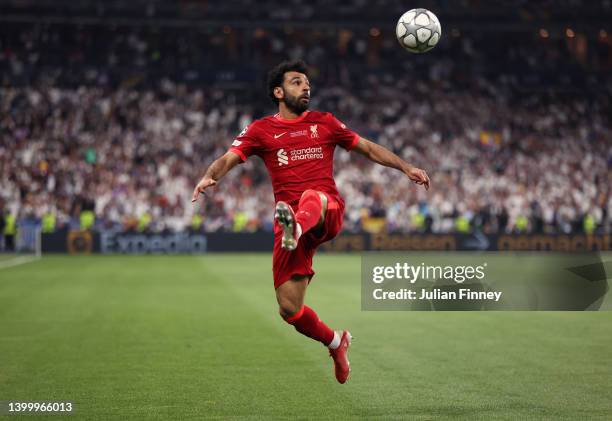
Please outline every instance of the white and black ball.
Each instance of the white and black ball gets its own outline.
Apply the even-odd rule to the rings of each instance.
[[[416,53],[423,53],[428,51],[435,47],[439,41],[442,33],[440,22],[434,13],[426,9],[418,8],[409,11],[403,14],[398,21],[396,28],[396,36],[402,47],[411,52]]]

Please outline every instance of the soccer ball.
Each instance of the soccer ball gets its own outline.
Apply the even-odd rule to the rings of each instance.
[[[396,28],[396,36],[402,47],[411,52],[416,53],[423,53],[428,51],[437,45],[441,36],[441,25],[436,15],[427,9],[417,8],[409,11],[403,14],[398,21]]]

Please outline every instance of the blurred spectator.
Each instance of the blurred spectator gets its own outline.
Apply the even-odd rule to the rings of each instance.
[[[18,218],[53,218],[53,229],[85,227],[147,231],[182,230],[228,231],[272,230],[273,193],[262,163],[254,159],[237,168],[195,206],[190,203],[190,192],[209,162],[226,151],[236,134],[252,120],[272,111],[259,84],[266,69],[282,59],[285,51],[305,58],[312,67],[313,107],[332,112],[361,134],[387,147],[429,172],[433,184],[429,193],[412,185],[400,174],[341,151],[336,156],[336,181],[347,202],[345,229],[354,231],[425,232],[611,232],[612,130],[610,99],[612,83],[598,55],[578,64],[564,43],[530,38],[519,44],[501,33],[493,43],[480,36],[451,38],[434,53],[412,57],[396,45],[392,35],[380,35],[374,63],[367,56],[369,34],[344,33],[347,44],[339,45],[336,33],[257,31],[229,39],[227,35],[168,30],[163,37],[151,30],[88,27],[27,25],[17,30],[9,25],[0,32],[0,198]]]

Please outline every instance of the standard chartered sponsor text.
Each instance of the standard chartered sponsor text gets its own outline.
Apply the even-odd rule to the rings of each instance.
[[[319,159],[323,159],[324,155],[321,147],[307,147],[309,148],[295,149],[290,151],[291,160],[300,160]]]

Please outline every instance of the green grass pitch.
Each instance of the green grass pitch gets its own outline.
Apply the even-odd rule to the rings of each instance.
[[[315,260],[316,274],[306,300],[332,328],[350,328],[355,338],[350,354],[353,371],[348,384],[338,385],[333,377],[331,360],[321,345],[300,335],[278,317],[271,278],[271,257],[267,254],[215,254],[203,256],[109,256],[89,257],[45,256],[41,261],[0,270],[0,400],[43,401],[66,400],[76,402],[75,419],[97,420],[120,419],[149,420],[192,419],[414,419],[418,420],[483,419],[612,419],[612,312],[361,312],[360,307],[359,255],[319,254]]]

